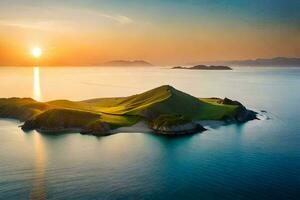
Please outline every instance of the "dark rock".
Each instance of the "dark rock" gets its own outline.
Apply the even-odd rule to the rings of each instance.
[[[204,127],[199,124],[194,122],[190,122],[190,123],[180,125],[168,126],[159,126],[161,127],[156,126],[150,127],[154,132],[158,134],[169,135],[181,135],[192,134],[202,132],[206,130]]]
[[[186,67],[178,66],[176,66],[171,69],[186,69]]]
[[[161,115],[149,122],[149,126],[155,133],[167,135],[176,135],[189,134],[198,133],[203,131],[206,130],[204,127],[197,123],[181,115]]]
[[[234,105],[243,106],[244,107],[240,102],[236,101],[230,99],[225,97],[223,100],[223,104],[228,105]]]
[[[227,66],[220,66],[222,65],[218,66],[210,65],[211,66],[205,65],[197,65],[192,67],[188,67],[176,66],[171,69],[182,69],[197,70],[231,70],[233,69]]]
[[[222,103],[226,105],[234,105],[238,106],[238,108],[235,115],[234,120],[239,123],[241,123],[256,119],[258,119],[257,116],[257,112],[255,112],[251,110],[246,109],[240,102],[236,101],[226,98],[225,97]]]
[[[187,69],[196,70],[231,70],[233,69],[227,66],[220,66],[222,65],[218,66],[210,65],[211,66],[203,65],[198,65],[194,66],[190,68]]]
[[[21,129],[24,131],[28,131],[33,130],[37,128],[38,128],[36,122],[35,124],[35,120],[32,119],[30,120],[25,121],[23,125],[21,125]]]
[[[89,127],[85,128],[82,132],[81,130],[81,134],[95,135],[98,136],[109,135],[110,133],[110,125],[107,123],[98,121],[98,122],[91,124]]]

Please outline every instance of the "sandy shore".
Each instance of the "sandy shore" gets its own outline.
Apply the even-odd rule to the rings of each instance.
[[[146,133],[153,132],[148,126],[145,122],[141,121],[131,126],[127,127],[123,127],[112,130],[111,131],[112,134],[117,133],[122,133],[120,132],[129,133]]]

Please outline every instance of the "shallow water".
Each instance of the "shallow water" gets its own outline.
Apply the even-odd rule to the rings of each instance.
[[[209,130],[201,134],[173,138],[141,133],[123,133],[105,137],[86,136],[78,134],[48,135],[35,132],[24,133],[18,127],[19,123],[12,120],[0,120],[0,199],[167,199],[299,199],[300,171],[300,155],[299,151],[300,139],[300,103],[300,69],[292,68],[236,68],[232,71],[206,71],[172,70],[164,68],[108,68],[86,67],[62,68],[22,68],[0,68],[0,97],[23,96],[30,96],[43,101],[58,99],[80,100],[99,97],[124,96],[142,92],[163,84],[169,84],[183,91],[199,97],[227,97],[238,100],[253,110],[266,110],[270,120],[251,121],[243,125],[231,125]]]

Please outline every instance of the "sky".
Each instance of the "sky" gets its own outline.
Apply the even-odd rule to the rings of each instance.
[[[159,0],[56,0],[0,0],[0,65],[34,65],[37,61],[32,57],[30,50],[34,47],[41,47],[44,53],[38,61],[40,65],[95,65],[112,60],[145,60],[158,65],[169,65],[208,61],[268,58],[280,56],[291,57],[300,57],[300,0],[294,0]]]

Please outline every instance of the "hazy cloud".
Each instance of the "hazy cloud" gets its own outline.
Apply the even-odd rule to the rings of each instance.
[[[11,9],[10,7],[11,11],[7,10],[1,14],[0,22],[0,26],[9,26],[13,27],[34,29],[45,30],[52,30],[59,31],[58,27],[65,29],[69,27],[67,26],[73,27],[76,21],[82,24],[87,23],[101,23],[101,21],[106,20],[120,24],[124,25],[131,24],[135,21],[128,16],[120,14],[108,14],[104,12],[90,9],[57,8],[57,7],[44,8],[29,6],[17,6]]]
[[[122,15],[111,15],[105,14],[98,12],[90,11],[88,12],[96,16],[101,17],[117,22],[121,24],[130,24],[134,22],[130,17]]]
[[[56,27],[55,26],[56,23],[52,21],[40,21],[20,20],[0,20],[0,26],[7,26],[21,28],[30,29],[47,30],[51,30]]]

